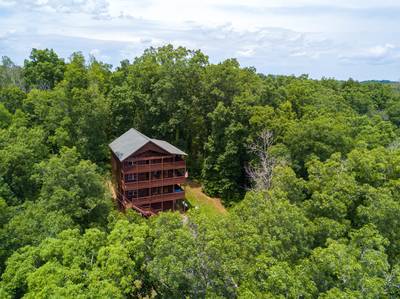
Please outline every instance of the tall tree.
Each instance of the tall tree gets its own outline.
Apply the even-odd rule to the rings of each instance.
[[[59,82],[63,79],[65,67],[65,63],[63,59],[59,58],[53,49],[46,49],[42,50],[33,48],[31,52],[29,60],[25,60],[24,65],[24,73],[25,87],[29,90],[33,88],[44,89],[51,89]]]
[[[8,87],[13,86],[20,88],[24,88],[23,75],[22,73],[23,71],[21,67],[16,65],[10,58],[6,56],[2,56],[1,60],[0,69],[0,88]]]

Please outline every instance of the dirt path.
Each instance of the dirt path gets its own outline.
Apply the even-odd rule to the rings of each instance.
[[[109,180],[107,180],[106,183],[106,185],[111,194],[113,199],[115,200],[117,198],[114,187],[113,186],[111,181]]]

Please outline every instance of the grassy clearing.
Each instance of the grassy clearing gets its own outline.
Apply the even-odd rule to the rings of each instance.
[[[192,182],[188,182],[185,186],[185,192],[186,198],[190,203],[193,207],[191,208],[198,208],[202,212],[211,215],[216,215],[225,214],[228,212],[221,203],[220,199],[216,198],[212,198],[208,196],[203,193],[200,185],[196,183]]]

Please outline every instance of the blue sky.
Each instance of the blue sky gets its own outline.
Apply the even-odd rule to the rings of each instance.
[[[204,0],[200,1],[180,0],[151,0],[147,1],[125,0],[0,0],[0,55],[7,55],[20,65],[27,56],[32,48],[53,48],[61,56],[67,59],[72,52],[81,51],[86,55],[92,55],[115,66],[123,59],[131,59],[142,54],[144,49],[169,43],[185,46],[192,49],[201,49],[214,63],[234,56],[244,66],[254,66],[260,72],[271,74],[309,74],[312,78],[331,77],[341,79],[354,78],[359,80],[378,79],[400,80],[400,1],[388,0],[340,0],[332,1],[308,0]]]

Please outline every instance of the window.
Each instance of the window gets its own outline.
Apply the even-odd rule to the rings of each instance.
[[[135,175],[136,174],[128,174],[126,175],[125,176],[125,182],[132,182],[136,180]]]
[[[145,172],[147,173],[139,173],[138,176],[138,181],[148,181],[149,179],[149,173]]]
[[[137,162],[129,161],[125,161],[124,163],[126,167],[132,167],[137,164],[135,163]]]
[[[129,190],[125,192],[125,194],[128,199],[132,199],[134,194],[134,191],[133,190]]]
[[[139,198],[141,197],[145,197],[149,196],[149,189],[147,188],[145,189],[140,189],[138,190],[138,194]]]
[[[166,163],[168,163],[173,162],[173,158],[171,157],[167,157],[169,158],[164,158],[163,162]]]
[[[180,177],[184,176],[185,174],[185,170],[184,168],[182,169],[176,169],[175,172],[175,176]]]
[[[173,177],[173,172],[175,172],[171,169],[172,170],[164,170],[163,175],[164,178],[169,178]]]
[[[173,191],[173,186],[171,185],[167,186],[163,186],[163,193],[172,193]]]
[[[161,179],[161,171],[153,171],[151,174],[151,179],[154,180]]]
[[[161,187],[155,187],[151,188],[151,195],[156,195],[161,194]]]

